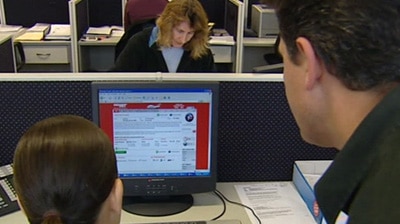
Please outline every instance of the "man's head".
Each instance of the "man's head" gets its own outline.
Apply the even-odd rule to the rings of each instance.
[[[322,146],[342,148],[355,129],[363,119],[382,98],[386,92],[400,81],[400,1],[356,0],[352,1],[344,0],[323,0],[317,1],[301,0],[264,1],[276,9],[280,30],[281,41],[279,48],[284,60],[284,79],[286,95],[291,109],[300,129],[302,137],[308,142]]]
[[[357,90],[366,90],[389,82],[400,81],[400,1],[369,0],[365,1],[357,0],[350,1],[346,0],[322,0],[318,1],[302,0],[290,0],[270,1],[266,0],[265,2],[275,6],[280,26],[280,35],[286,44],[290,59],[295,62],[298,51],[296,39],[302,36],[310,41],[317,57],[323,62],[330,73],[334,75],[350,89]]]

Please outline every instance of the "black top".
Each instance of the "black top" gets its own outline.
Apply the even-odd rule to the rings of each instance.
[[[328,224],[335,223],[338,214],[342,211],[348,214],[348,223],[365,223],[374,224],[397,223],[400,219],[400,106],[399,102],[400,96],[400,87],[397,87],[384,98],[361,123],[344,147],[337,155],[332,164],[318,182],[315,187],[317,202]]]
[[[149,40],[152,30],[151,26],[150,28],[146,28],[142,31],[132,36],[123,50],[120,54],[111,71],[124,72],[168,72],[168,68],[161,51],[155,42],[150,48],[149,45]],[[183,54],[177,69],[177,72],[216,72],[213,56],[211,50],[208,48],[208,53],[200,58],[196,60],[190,57],[190,51],[185,50]]]

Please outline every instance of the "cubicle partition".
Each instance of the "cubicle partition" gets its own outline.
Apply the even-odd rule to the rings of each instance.
[[[234,38],[235,42],[235,57],[234,70],[237,74],[242,72],[242,54],[243,48],[244,16],[245,10],[244,3],[239,0],[226,0],[225,11],[225,28],[228,33]]]
[[[160,74],[143,74],[139,76],[135,74],[112,74],[108,73],[100,74],[96,73],[70,74],[59,75],[27,74],[23,78],[20,74],[0,75],[0,114],[3,114],[0,118],[0,165],[11,163],[16,145],[18,140],[27,128],[36,122],[47,117],[62,114],[75,114],[91,119],[91,82],[108,80],[129,81],[141,80],[152,81],[172,80],[187,81],[209,80],[220,81],[220,89],[218,143],[218,182],[243,181],[284,180],[291,180],[294,160],[332,159],[337,152],[333,149],[324,149],[305,143],[300,137],[298,128],[288,106],[284,93],[284,86],[280,75],[265,76],[246,74],[235,75],[229,74],[211,74],[207,76],[192,74],[173,74],[161,76]]]
[[[16,71],[16,65],[14,53],[14,45],[12,41],[12,36],[8,34],[6,34],[0,33],[0,59],[1,57],[0,66],[0,73],[6,72],[11,73]]]

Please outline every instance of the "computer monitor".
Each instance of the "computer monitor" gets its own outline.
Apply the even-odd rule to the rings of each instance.
[[[124,184],[124,190],[123,209],[131,213],[148,216],[161,216],[179,213],[191,207],[193,203],[192,193],[213,192],[216,188],[217,172],[216,168],[217,144],[217,112],[219,86],[218,82],[171,82],[158,81],[154,82],[92,82],[93,119],[105,132],[112,140],[117,159],[118,173]]]

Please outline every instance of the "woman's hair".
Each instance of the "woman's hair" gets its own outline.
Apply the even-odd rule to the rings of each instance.
[[[159,33],[157,41],[158,46],[170,47],[171,45],[172,32],[173,28],[183,22],[189,22],[191,27],[194,29],[195,33],[191,40],[184,45],[184,49],[191,51],[191,58],[197,59],[206,54],[207,54],[209,33],[208,22],[208,17],[201,4],[198,0],[174,0],[169,2],[161,15],[157,21],[157,25],[159,28]]]
[[[93,123],[81,117],[70,115],[62,115],[46,119],[35,124],[26,132],[18,142],[14,157],[14,176],[15,188],[21,205],[31,224],[80,223],[94,224],[103,203],[109,195],[117,178],[117,172],[116,159],[112,144],[107,135]]]

